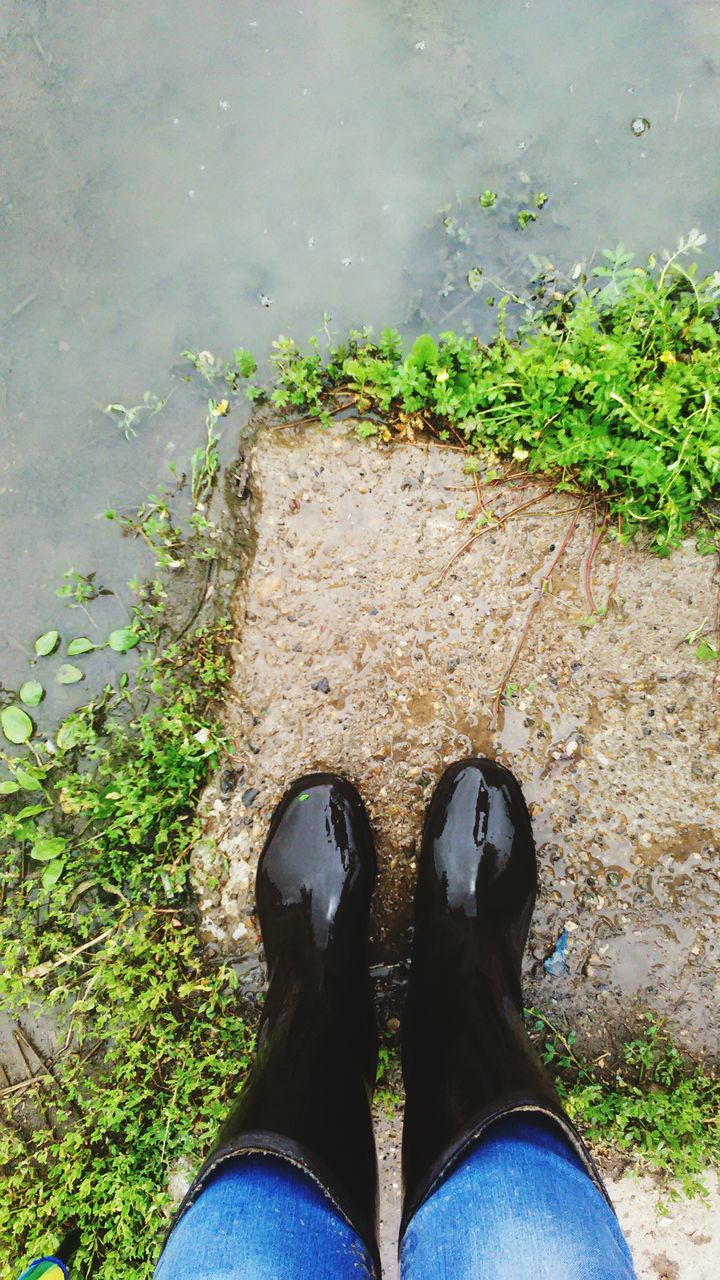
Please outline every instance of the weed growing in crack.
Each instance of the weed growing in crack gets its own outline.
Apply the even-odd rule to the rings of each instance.
[[[591,1143],[602,1149],[614,1148],[626,1154],[635,1168],[653,1170],[663,1175],[662,1196],[677,1198],[679,1189],[689,1196],[707,1195],[706,1172],[720,1165],[720,1083],[715,1072],[684,1057],[662,1022],[647,1013],[637,1033],[622,1045],[622,1062],[604,1068],[581,1060],[574,1052],[575,1033],[564,1035],[537,1010],[529,1010],[535,1031],[544,1039],[544,1061],[554,1072],[559,1091],[569,1113]]]

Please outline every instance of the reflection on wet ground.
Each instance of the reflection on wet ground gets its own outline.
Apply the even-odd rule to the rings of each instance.
[[[357,442],[342,425],[330,431],[261,433],[252,464],[258,502],[256,560],[236,599],[237,667],[227,715],[238,771],[233,795],[208,794],[209,833],[217,843],[203,845],[195,857],[206,935],[249,967],[253,962],[252,875],[269,814],[289,780],[306,769],[330,768],[351,776],[368,801],[379,844],[381,875],[374,926],[375,960],[384,968],[406,956],[415,860],[424,807],[444,763],[467,754],[496,755],[518,773],[531,806],[541,871],[541,891],[530,948],[529,997],[602,1034],[602,1022],[627,1016],[635,1005],[671,1015],[693,1044],[718,1049],[718,722],[715,678],[682,637],[713,610],[717,587],[712,559],[698,554],[690,540],[665,561],[629,547],[623,554],[618,599],[601,619],[589,616],[585,585],[591,519],[578,529],[536,618],[511,680],[496,730],[491,727],[493,694],[540,578],[568,523],[567,502],[554,495],[476,542],[434,586],[465,534],[455,512],[472,504],[472,478],[463,474],[461,453],[434,445],[377,447]],[[598,605],[607,603],[617,568],[615,547],[602,546],[592,580]],[[549,976],[543,965],[566,930],[568,975]],[[501,510],[518,496],[488,488],[485,500]]]

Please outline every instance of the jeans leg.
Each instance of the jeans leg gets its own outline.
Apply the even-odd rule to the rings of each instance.
[[[155,1271],[153,1280],[307,1280],[364,1280],[372,1276],[372,1264],[359,1238],[312,1178],[279,1157],[250,1154],[221,1167],[172,1232]]]
[[[553,1123],[517,1114],[497,1122],[411,1218],[400,1246],[401,1280],[636,1280],[631,1256],[613,1211]]]

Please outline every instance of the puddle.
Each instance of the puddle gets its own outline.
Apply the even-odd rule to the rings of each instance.
[[[133,508],[176,462],[182,471],[202,432],[204,386],[188,396],[172,371],[183,347],[227,352],[239,342],[262,355],[280,331],[305,339],[330,311],[337,331],[362,323],[491,331],[490,279],[526,280],[530,254],[555,256],[564,268],[622,240],[640,253],[669,246],[696,224],[708,234],[706,266],[718,266],[720,219],[720,135],[716,129],[719,13],[702,0],[607,0],[602,6],[579,6],[572,0],[481,7],[466,0],[357,6],[314,0],[295,6],[212,0],[178,9],[167,0],[95,7],[91,23],[81,0],[6,0],[0,15],[0,108],[4,121],[0,210],[4,268],[0,291],[0,538],[7,557],[0,664],[6,686],[23,677],[31,638],[69,617],[52,595],[67,568],[95,571],[126,600],[126,581],[145,567],[139,549],[101,520],[106,507]],[[110,401],[137,406],[146,391],[171,399],[129,442],[101,409]],[[542,190],[550,197],[535,221],[519,232],[516,215]],[[466,276],[477,265],[485,271],[480,292],[470,291]],[[477,197],[488,188],[499,193],[495,209],[482,209]],[[236,450],[234,417],[226,425],[226,457]],[[99,688],[107,677],[99,661],[88,682]],[[632,120],[649,119],[650,129],[635,138]]]
[[[512,676],[513,695],[496,729],[491,728],[493,695],[531,598],[533,577],[549,558],[568,520],[548,497],[524,519],[483,536],[433,587],[464,535],[454,511],[472,498],[459,453],[429,444],[385,447],[361,444],[341,425],[327,431],[261,433],[253,455],[254,484],[259,492],[256,559],[236,598],[236,671],[227,716],[240,778],[235,794],[222,800],[211,787],[205,800],[213,845],[204,845],[195,864],[207,936],[230,955],[254,951],[253,874],[270,813],[291,778],[308,769],[333,769],[355,780],[367,802],[378,841],[381,880],[374,913],[373,960],[386,967],[406,957],[416,853],[425,804],[445,764],[470,753],[496,756],[518,773],[530,803],[539,853],[541,890],[530,949],[529,995],[546,1008],[555,1001],[589,1033],[644,1005],[673,1017],[694,1043],[717,1048],[718,777],[720,754],[714,673],[681,641],[689,626],[712,613],[715,589],[713,560],[699,556],[690,540],[665,561],[631,548],[623,554],[619,608],[589,627],[583,580],[591,528],[580,525]],[[542,965],[564,928],[569,929],[569,978],[549,978]],[[596,599],[605,601],[615,575],[615,550],[603,545],[593,574]],[[513,498],[494,490],[498,510]]]

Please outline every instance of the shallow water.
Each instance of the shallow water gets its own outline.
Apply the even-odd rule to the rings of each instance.
[[[324,310],[338,329],[357,323],[489,327],[484,295],[470,295],[464,278],[472,265],[514,281],[528,270],[528,253],[546,254],[568,267],[620,239],[642,253],[668,245],[696,224],[708,234],[706,264],[717,265],[720,222],[720,133],[717,128],[720,18],[715,4],[549,0],[499,5],[306,1],[302,5],[241,0],[186,0],[183,5],[114,0],[91,8],[74,0],[7,0],[0,14],[0,109],[3,121],[0,199],[3,269],[0,285],[0,532],[6,567],[0,668],[7,683],[23,676],[31,637],[54,622],[77,634],[92,624],[66,616],[52,593],[70,564],[121,590],[140,562],[140,553],[101,520],[104,508],[134,505],[176,460],[183,467],[202,430],[204,389],[171,373],[184,346],[226,351],[239,342],[262,354],[279,331],[303,338],[321,327]],[[171,401],[129,442],[101,409],[110,401],[138,404],[147,390],[164,397],[172,388]],[[541,190],[550,196],[536,222],[520,233],[515,216]],[[112,597],[94,617],[99,630],[123,611]],[[477,196],[488,187],[501,194],[495,210],[481,210]],[[647,117],[650,131],[633,137],[632,118]],[[237,435],[237,413],[225,431],[228,454]]]

